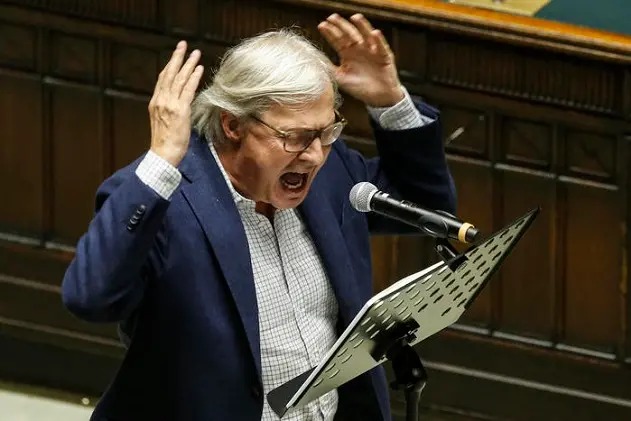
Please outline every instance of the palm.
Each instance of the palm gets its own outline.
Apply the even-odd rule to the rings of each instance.
[[[365,52],[368,54],[350,54],[346,56],[342,55],[340,65],[336,69],[336,74],[338,82],[343,90],[354,96],[364,96],[370,91],[372,91],[370,96],[377,94],[380,90],[385,90],[393,83],[397,83],[397,79],[396,70],[394,64],[390,61],[370,52]]]
[[[319,27],[323,35],[336,51],[341,63],[335,68],[337,80],[341,88],[349,94],[370,105],[381,106],[392,105],[400,99],[401,94],[400,85],[394,60],[394,56],[381,32],[373,29],[369,22],[361,15],[356,15],[351,18],[353,23],[345,20],[337,15],[332,15],[327,21],[322,23]]]

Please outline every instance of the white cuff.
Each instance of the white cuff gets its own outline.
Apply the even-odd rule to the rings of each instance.
[[[434,119],[421,114],[414,104],[406,88],[401,86],[404,93],[404,98],[399,102],[393,106],[389,107],[368,107],[368,112],[373,119],[378,122],[381,127],[387,130],[401,130],[417,128],[427,124],[433,123]]]
[[[178,169],[173,166],[168,162],[150,150],[139,164],[136,170],[136,174],[142,182],[151,188],[163,198],[168,201],[179,185],[181,181],[182,176]]]

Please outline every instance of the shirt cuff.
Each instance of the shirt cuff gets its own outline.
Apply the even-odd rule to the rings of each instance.
[[[403,130],[417,128],[432,123],[434,119],[423,115],[416,107],[405,87],[400,86],[404,93],[404,98],[398,103],[390,107],[368,107],[368,111],[370,115],[383,129],[390,130]]]
[[[182,176],[178,169],[173,166],[168,162],[150,150],[139,164],[135,172],[142,182],[151,188],[163,198],[168,201],[172,195],[180,184]]]

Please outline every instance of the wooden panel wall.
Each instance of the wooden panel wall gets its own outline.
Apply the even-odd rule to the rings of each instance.
[[[431,373],[422,404],[437,410],[513,420],[554,420],[625,419],[631,415],[630,333],[628,201],[631,123],[631,48],[606,57],[602,49],[545,40],[476,27],[477,35],[462,24],[438,19],[427,12],[373,6],[374,2],[211,0],[125,0],[114,2],[67,0],[0,1],[0,196],[5,199],[0,207],[0,376],[92,394],[100,393],[123,354],[113,326],[91,325],[75,320],[60,307],[59,286],[75,244],[92,216],[94,191],[101,180],[142,153],[150,142],[146,106],[158,73],[177,40],[183,37],[202,51],[207,70],[227,47],[242,37],[285,24],[301,24],[318,43],[316,24],[334,10],[345,12],[363,11],[386,33],[397,56],[402,78],[411,93],[441,108],[446,134],[462,126],[466,131],[448,146],[449,162],[459,190],[459,215],[489,233],[539,204],[543,210],[534,226],[460,323],[418,347]],[[436,260],[426,238],[374,238],[375,290]],[[349,99],[342,110],[349,119],[348,142],[368,155],[375,153],[364,107]],[[392,398],[395,414],[401,419],[403,398],[395,393]]]

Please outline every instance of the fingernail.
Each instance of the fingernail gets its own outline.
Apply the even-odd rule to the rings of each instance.
[[[183,48],[185,46],[185,42],[183,41],[179,41],[177,45],[177,48]]]

